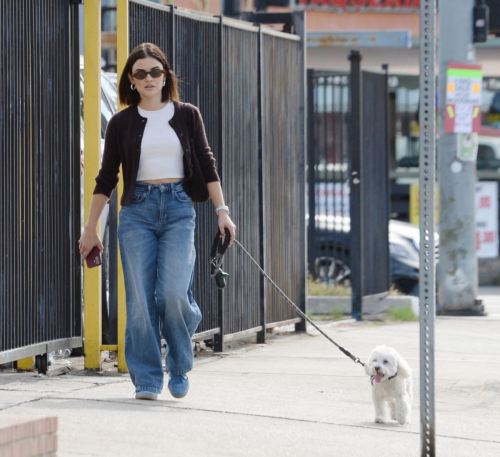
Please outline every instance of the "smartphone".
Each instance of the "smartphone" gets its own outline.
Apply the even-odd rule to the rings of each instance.
[[[98,266],[102,264],[101,252],[97,246],[95,246],[91,251],[86,258],[87,266],[89,268],[97,267]]]

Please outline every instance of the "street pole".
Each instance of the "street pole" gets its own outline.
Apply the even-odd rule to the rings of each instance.
[[[436,85],[436,0],[422,0],[420,6],[420,99],[419,108],[420,130],[419,172],[420,214],[419,220],[420,236],[419,306],[420,336],[420,405],[421,457],[435,457],[435,447],[434,368],[434,328],[436,308],[436,295],[434,238],[436,146],[436,117],[434,96]]]
[[[439,0],[439,87],[438,91],[439,117],[438,166],[439,178],[439,263],[437,269],[438,300],[437,311],[443,313],[476,313],[482,311],[482,307],[476,300],[478,285],[478,270],[476,254],[476,224],[475,219],[476,161],[458,161],[457,133],[444,133],[444,123],[447,83],[447,69],[450,62],[471,64],[475,57],[473,42],[473,14],[474,0]]]

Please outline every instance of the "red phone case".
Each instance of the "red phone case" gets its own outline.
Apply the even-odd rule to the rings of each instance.
[[[89,268],[91,268],[96,267],[102,264],[101,254],[99,249],[96,245],[91,251],[86,258],[87,266]]]

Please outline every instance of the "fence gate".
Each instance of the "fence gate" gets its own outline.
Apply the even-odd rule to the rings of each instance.
[[[360,67],[361,55],[353,53],[351,57],[351,71],[349,75],[322,71],[308,70],[308,229],[308,256],[309,272],[317,279],[319,269],[335,271],[335,259],[350,266],[353,297],[352,316],[360,319],[362,298],[388,291],[390,286],[390,263],[388,235],[389,214],[388,109],[387,73],[362,72]]]
[[[0,61],[4,77],[0,89],[0,301],[0,364],[65,348],[81,347],[81,269],[78,241],[80,234],[80,108],[79,83],[78,6],[62,0],[3,0],[0,4]]]

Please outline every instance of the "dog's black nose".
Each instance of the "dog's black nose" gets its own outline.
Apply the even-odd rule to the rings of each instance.
[[[375,369],[378,374],[378,372],[380,367],[376,366]]]

